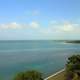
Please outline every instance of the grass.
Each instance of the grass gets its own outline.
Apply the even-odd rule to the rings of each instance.
[[[48,79],[46,80],[65,80],[65,71],[64,71],[60,73],[59,74]]]

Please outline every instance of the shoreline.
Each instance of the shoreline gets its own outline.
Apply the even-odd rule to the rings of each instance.
[[[48,79],[53,77],[64,71],[66,69],[63,69],[59,71],[48,77],[43,80],[48,80]]]

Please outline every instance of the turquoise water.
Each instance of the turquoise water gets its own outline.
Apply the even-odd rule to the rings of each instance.
[[[62,41],[51,41],[46,40],[42,41],[0,41],[0,78],[1,78],[0,80],[12,80],[15,75],[19,72],[27,70],[37,70],[43,73],[43,76],[46,77],[61,69],[65,67],[65,62],[66,64],[67,57],[73,54],[80,54],[80,44],[72,44],[68,43],[66,44]]]

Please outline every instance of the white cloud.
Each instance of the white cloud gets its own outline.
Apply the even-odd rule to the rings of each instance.
[[[17,29],[17,30],[20,29],[35,29],[39,28],[39,24],[36,22],[34,21],[29,24],[20,24],[15,22],[4,24],[0,24],[0,30],[4,30],[5,28],[5,30],[10,29],[14,29],[12,30]]]
[[[39,27],[39,23],[33,21],[33,22],[30,23],[30,27],[34,29],[40,28]]]
[[[74,26],[73,25],[68,23],[64,23],[62,27],[61,26],[61,31],[67,32],[71,32],[74,31]]]
[[[0,24],[0,29],[20,29],[21,28],[20,24],[15,23],[17,22],[11,22],[13,23],[4,24]]]
[[[53,20],[52,25],[50,22],[49,25],[45,26],[46,25],[42,26],[44,25],[40,26],[42,25],[37,22],[37,21],[33,21],[27,24],[23,24],[14,22],[6,24],[0,24],[0,30],[9,30],[7,29],[12,30],[18,30],[17,33],[15,33],[15,35],[18,34],[22,35],[21,34],[29,36],[33,37],[32,36],[37,38],[37,37],[41,36],[40,37],[46,38],[44,37],[49,38],[60,38],[64,39],[65,38],[70,37],[70,38],[75,36],[75,38],[77,34],[78,36],[80,33],[80,24],[68,23],[63,23],[65,22],[61,23],[57,22],[59,23],[56,22],[56,24]],[[20,31],[19,33],[19,29],[21,29]]]
[[[27,24],[19,24],[20,23],[12,22],[12,23],[8,23],[8,24],[0,24],[0,30],[4,30],[5,29],[5,30],[8,30],[8,29],[13,29],[13,30],[16,30],[16,29],[18,30],[18,29],[32,30],[33,32],[35,32],[35,30],[36,30],[36,32],[41,33],[41,34],[54,34],[55,33],[56,34],[56,33],[63,33],[63,32],[67,34],[67,33],[76,33],[77,34],[77,33],[80,33],[80,24],[74,24],[74,23],[57,23],[57,22],[55,23],[54,21],[53,22],[54,24],[49,23],[48,27],[41,27],[41,25],[37,21],[33,21]],[[37,30],[36,30],[37,29]]]
[[[20,25],[15,22],[5,25],[9,28],[7,29],[16,29],[20,28]]]
[[[55,32],[59,32],[70,33],[80,33],[80,24],[71,23],[67,22],[68,23],[62,22],[64,23],[55,23],[48,26]]]

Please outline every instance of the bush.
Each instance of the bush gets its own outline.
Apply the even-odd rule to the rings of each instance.
[[[68,79],[73,80],[71,79],[75,80],[76,80],[76,78],[75,73],[79,78],[80,76],[80,55],[74,55],[70,57],[69,56],[68,61],[66,65],[66,72],[67,80],[70,80]]]
[[[16,75],[15,79],[13,80],[43,80],[42,75],[40,72],[32,70],[33,71],[22,72]]]

